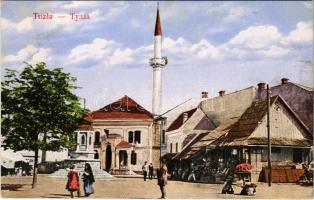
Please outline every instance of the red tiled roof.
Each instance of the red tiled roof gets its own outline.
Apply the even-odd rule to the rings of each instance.
[[[93,120],[90,115],[87,115],[82,119],[87,122],[92,123],[92,119]]]
[[[125,96],[118,100],[100,109],[90,113],[89,116],[91,116],[93,120],[94,119],[153,119],[153,115],[150,112],[146,110],[131,98],[125,95]]]
[[[92,125],[91,127],[92,122],[92,118],[91,117],[87,115],[88,116],[84,116],[81,120],[79,124],[79,129],[82,130],[93,130]]]
[[[116,147],[117,148],[130,148],[134,146],[134,145],[129,143],[125,141],[121,141]]]
[[[81,124],[79,126],[79,130],[92,131],[93,129],[91,125]]]
[[[168,132],[174,130],[178,129],[179,128],[183,125],[183,119],[184,113],[187,113],[188,115],[188,119],[190,118],[197,109],[198,108],[194,108],[194,109],[181,113],[176,119],[168,128],[166,131]]]

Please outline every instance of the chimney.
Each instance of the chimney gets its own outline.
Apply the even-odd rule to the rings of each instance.
[[[258,83],[258,91],[260,92],[264,91],[266,87],[265,88],[266,84],[264,83]]]
[[[225,91],[224,90],[220,90],[222,91],[219,91],[219,96],[221,97],[225,95]]]
[[[183,113],[183,123],[185,123],[187,121],[188,117],[188,113],[184,112],[186,113]]]
[[[208,98],[208,92],[207,91],[203,91],[201,94],[203,95],[200,97],[204,98]]]
[[[283,84],[287,84],[289,81],[289,79],[287,78],[282,78],[281,81],[282,86]]]

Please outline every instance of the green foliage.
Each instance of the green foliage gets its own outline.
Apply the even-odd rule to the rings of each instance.
[[[5,80],[1,84],[2,91],[1,95],[2,101],[1,115],[2,119],[1,132],[5,138],[4,142],[5,148],[9,148],[15,150],[48,150],[57,151],[66,148],[72,149],[76,145],[73,139],[73,133],[77,128],[79,122],[86,111],[80,106],[79,97],[72,93],[78,87],[73,84],[77,80],[69,74],[62,72],[62,68],[56,68],[52,70],[48,69],[45,63],[41,62],[33,66],[28,64],[21,73],[6,68]],[[42,138],[47,137],[47,140]]]

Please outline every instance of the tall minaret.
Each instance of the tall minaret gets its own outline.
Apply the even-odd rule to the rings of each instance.
[[[154,39],[154,57],[150,59],[150,61],[149,62],[153,69],[153,90],[152,109],[152,113],[156,116],[160,115],[161,114],[162,102],[162,69],[167,63],[167,58],[161,56],[162,42],[162,35],[160,19],[159,12],[159,5],[157,8],[157,12],[155,28]]]

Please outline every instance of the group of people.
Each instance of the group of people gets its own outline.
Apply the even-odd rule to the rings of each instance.
[[[74,197],[73,193],[76,191],[77,192],[77,196],[80,197],[81,196],[80,191],[80,178],[79,180],[80,175],[78,171],[76,170],[76,166],[74,165],[72,165],[68,174],[68,180],[66,185],[66,189],[70,192],[71,196],[71,198],[75,198]],[[86,163],[85,166],[84,171],[82,175],[82,177],[84,185],[84,192],[85,196],[89,196],[90,194],[94,193],[93,184],[95,181],[92,169],[89,163]]]
[[[167,185],[167,174],[168,170],[166,165],[165,162],[163,162],[160,169],[157,169],[157,174],[158,184],[160,188],[161,193],[161,197],[162,199],[166,198],[166,190],[165,186]],[[144,177],[144,181],[146,181],[147,177],[148,174],[149,176],[149,178],[152,179],[153,177],[153,166],[151,162],[149,166],[147,162],[148,161],[146,161],[142,168]]]
[[[84,185],[84,192],[86,197],[95,192],[94,191],[93,184],[95,181],[92,169],[89,163],[86,163],[85,166],[84,171],[82,175],[76,170],[76,166],[72,165],[68,174],[68,178],[66,186],[66,189],[70,192],[71,196],[71,198],[74,198],[74,192],[77,192],[77,196],[79,197],[81,196],[80,191],[80,177],[82,177]],[[157,174],[158,184],[160,188],[161,194],[161,198],[166,198],[166,191],[165,187],[167,184],[167,174],[168,170],[166,165],[163,161],[161,168],[157,170]],[[147,180],[147,174],[151,180],[154,176],[153,171],[153,166],[151,162],[149,166],[147,162],[143,165],[144,182],[145,181]]]
[[[144,181],[146,181],[148,175],[149,179],[151,179],[151,181],[154,176],[154,169],[152,163],[149,164],[149,166],[146,160],[145,163],[142,168],[144,177]]]

